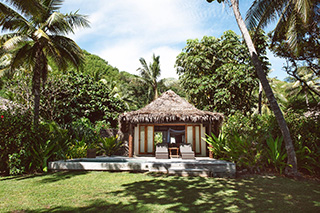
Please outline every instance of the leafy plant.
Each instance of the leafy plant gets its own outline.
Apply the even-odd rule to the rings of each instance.
[[[196,39],[192,40],[187,40],[187,45],[177,57],[176,63],[177,71],[180,76],[181,85],[187,93],[188,100],[196,106],[197,108],[222,112],[227,115],[240,111],[243,113],[250,112],[252,109],[256,100],[253,93],[257,86],[257,77],[254,71],[247,48],[241,40],[240,36],[236,35],[233,31],[227,31],[219,38],[205,36],[200,40]],[[265,43],[265,45],[259,45],[261,49],[260,55],[266,55],[262,50],[266,48],[265,36],[260,38],[259,43]]]
[[[94,124],[92,124],[90,120],[88,118],[84,117],[81,118],[76,120],[72,122],[69,128],[71,132],[72,136],[72,138],[76,140],[77,141],[83,141],[87,144],[88,148],[96,148],[96,146],[100,139],[100,128],[97,129]]]
[[[51,122],[47,123],[42,121],[41,125],[43,125],[49,132],[49,136],[47,140],[43,141],[35,141],[31,146],[31,154],[33,158],[33,161],[29,164],[30,168],[32,166],[45,172],[47,172],[47,163],[49,159],[58,159],[65,158],[65,154],[67,149],[70,138],[70,136],[67,129],[63,129],[56,124],[55,122]]]
[[[316,173],[315,169],[318,167],[319,169],[319,164],[317,160],[316,161],[317,157],[316,155],[318,154],[318,158],[319,158],[320,152],[317,153],[313,152],[312,151],[308,146],[304,145],[305,144],[301,141],[299,141],[295,143],[296,147],[296,153],[298,166],[300,169],[304,169],[308,171],[310,174],[314,174]]]
[[[12,175],[17,175],[21,174],[25,172],[25,167],[22,161],[23,161],[23,155],[25,155],[25,151],[24,150],[20,150],[19,153],[13,153],[8,155],[9,159],[9,174]]]
[[[261,162],[261,150],[259,144],[254,141],[254,139],[247,135],[239,135],[238,133],[234,133],[232,137],[230,137],[229,148],[229,154],[231,159],[236,163],[238,167],[242,168],[246,168],[252,171],[257,170],[261,167],[260,160]]]
[[[109,137],[101,138],[98,145],[99,149],[102,153],[104,153],[108,156],[110,156],[119,150],[122,145],[122,142],[120,141],[118,141],[118,135],[115,137]]]
[[[283,138],[281,137],[276,137],[276,139],[273,139],[273,137],[270,137],[266,140],[268,149],[267,148],[268,163],[274,166],[276,170],[282,173],[283,170],[287,165],[285,161],[286,157],[287,159],[287,154],[285,150],[282,146]]]
[[[227,145],[227,139],[224,133],[222,132],[221,132],[218,137],[213,133],[212,132],[211,136],[207,135],[207,136],[205,139],[205,141],[209,144],[208,148],[211,152],[212,151],[214,158],[227,159],[227,153],[230,151],[228,146]]]
[[[72,140],[68,148],[68,153],[67,151],[66,157],[67,159],[82,158],[86,157],[88,147],[87,144],[84,139],[80,140],[75,139],[73,140]]]
[[[32,113],[27,110],[23,110],[19,108],[13,108],[15,109],[0,110],[0,171],[6,174],[19,174],[25,172],[27,169],[27,165],[29,161],[27,148],[33,141],[38,139],[38,132],[34,130],[32,123]]]
[[[220,159],[232,161],[236,163],[238,167],[243,168],[247,168],[252,171],[260,167],[259,163],[261,160],[261,150],[257,148],[257,144],[252,141],[249,136],[241,136],[237,133],[233,133],[232,135],[227,135],[222,131],[218,137],[213,134],[211,136],[207,137],[206,142],[210,145],[208,149],[213,152],[214,157]]]

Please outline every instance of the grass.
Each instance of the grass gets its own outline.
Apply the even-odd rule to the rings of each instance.
[[[286,178],[273,176],[257,176],[240,179],[232,179],[193,177],[183,177],[134,173],[98,172],[59,172],[50,174],[12,177],[0,177],[0,212],[185,212],[263,212],[267,211],[286,212],[320,212],[320,183],[313,181],[298,181]]]

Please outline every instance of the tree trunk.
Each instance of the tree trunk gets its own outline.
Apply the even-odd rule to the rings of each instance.
[[[43,61],[44,54],[40,47],[38,47],[38,49],[36,53],[35,60],[36,61],[33,72],[32,86],[32,90],[34,97],[34,126],[36,126],[37,127],[39,123],[39,115],[40,101],[40,97],[41,79],[41,73],[42,69],[45,65],[44,64],[44,59]]]
[[[259,96],[258,111],[259,115],[263,114],[262,113],[262,90],[263,90],[261,82],[259,80]]]
[[[307,107],[308,111],[310,111],[310,107],[308,97],[308,93],[307,88],[302,89],[304,90],[304,93]]]
[[[33,88],[34,102],[34,126],[36,126],[37,127],[39,123],[39,115],[40,97],[40,67],[37,66],[37,62],[34,68],[33,75],[33,79],[32,84],[33,84],[32,88]]]
[[[158,98],[158,89],[157,82],[154,87],[154,100]]]
[[[288,165],[285,171],[287,175],[299,176],[297,168],[297,161],[292,140],[290,134],[287,124],[275,98],[266,76],[264,72],[260,62],[255,48],[246,26],[241,16],[239,9],[238,0],[230,0],[237,23],[249,50],[252,62],[256,70],[259,79],[260,79],[262,86],[269,101],[272,111],[273,111],[283,136],[288,157],[288,162],[287,160]]]

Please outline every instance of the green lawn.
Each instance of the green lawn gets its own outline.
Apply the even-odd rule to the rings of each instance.
[[[195,177],[183,177],[134,173],[84,172],[60,172],[51,174],[13,177],[0,177],[0,212],[62,212],[81,212],[85,211],[100,212],[181,212],[185,211],[192,212],[223,212],[227,211],[234,212],[263,212],[267,211],[284,212],[320,212],[320,182],[306,181],[299,181],[275,176],[255,177],[239,179],[223,179]]]

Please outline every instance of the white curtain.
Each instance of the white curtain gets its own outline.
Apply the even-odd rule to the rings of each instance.
[[[167,132],[167,143],[171,142],[170,141],[170,133],[185,133],[185,130],[176,130],[169,128]]]

